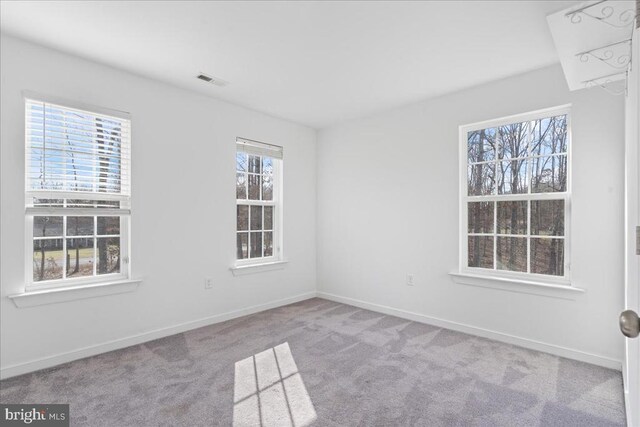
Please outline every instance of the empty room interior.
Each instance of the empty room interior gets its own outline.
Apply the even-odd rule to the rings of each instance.
[[[0,426],[392,426],[640,426],[640,35],[640,0],[572,1],[0,1]]]

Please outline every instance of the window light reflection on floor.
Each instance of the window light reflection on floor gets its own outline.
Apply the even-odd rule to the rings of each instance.
[[[237,362],[235,366],[233,426],[238,427],[258,426],[262,427],[279,426],[304,427],[310,425],[317,418],[315,410],[292,355],[289,345],[286,342]]]

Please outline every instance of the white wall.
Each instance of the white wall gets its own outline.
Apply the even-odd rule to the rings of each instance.
[[[316,132],[311,129],[44,48],[2,35],[0,50],[1,106],[1,341],[0,361],[5,376],[66,359],[62,357],[30,365],[26,363],[217,315],[315,292]],[[5,296],[22,292],[24,288],[24,114],[23,89],[94,105],[128,111],[132,116],[132,274],[144,280],[136,292],[19,309]],[[235,136],[241,136],[284,146],[284,247],[289,263],[285,269],[234,278],[229,269],[235,258]],[[204,290],[205,276],[214,278],[214,289]],[[223,89],[211,87],[212,93]]]
[[[552,67],[394,110],[320,131],[318,146],[314,130],[2,35],[0,49],[1,232],[0,359],[3,375],[9,375],[171,332],[221,318],[226,314],[311,295],[316,291],[316,267],[320,292],[470,326],[569,349],[605,361],[621,361],[623,344],[615,322],[623,304],[623,101],[597,89],[568,93],[560,67]],[[142,286],[132,293],[19,309],[5,296],[21,292],[24,285],[24,115],[22,89],[131,112],[133,121],[132,275],[143,279]],[[573,103],[573,280],[588,292],[573,301],[455,284],[447,274],[458,266],[458,125],[564,104]],[[236,135],[285,146],[285,255],[290,261],[286,269],[234,278],[228,269],[235,257],[234,158]],[[174,181],[165,171],[181,161],[181,172]],[[415,287],[404,284],[406,272],[416,274]],[[214,290],[204,290],[204,277],[214,278]]]
[[[610,95],[599,89],[569,93],[560,66],[554,66],[322,130],[318,137],[318,284],[320,292],[414,313],[464,325],[514,336],[514,341],[607,365],[618,366],[623,354],[622,336],[617,329],[617,316],[623,308],[623,217],[624,121],[623,98]],[[570,300],[455,284],[447,274],[458,267],[458,126],[568,103],[572,104],[573,160],[572,273],[575,285],[587,291],[575,300]],[[405,285],[405,273],[416,274],[416,286]]]

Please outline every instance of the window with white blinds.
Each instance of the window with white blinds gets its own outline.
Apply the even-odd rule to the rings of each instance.
[[[283,153],[282,147],[250,140],[237,138],[236,167],[236,194],[237,206],[236,215],[237,219],[236,236],[236,265],[261,264],[281,260],[282,256],[281,220],[282,216],[282,205],[281,201],[282,193],[281,176]]]
[[[124,278],[128,276],[128,230],[131,192],[130,175],[131,126],[128,114],[96,107],[80,107],[28,97],[25,101],[26,163],[25,167],[26,195],[26,217],[28,242],[27,269],[27,289]]]

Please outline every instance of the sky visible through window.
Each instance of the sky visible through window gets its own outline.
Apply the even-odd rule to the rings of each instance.
[[[30,103],[28,114],[28,122],[30,146],[30,158],[29,173],[31,190],[46,190],[119,193],[121,189],[122,147],[121,143],[122,123],[100,116],[41,103]]]

